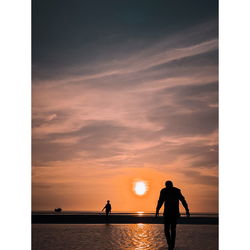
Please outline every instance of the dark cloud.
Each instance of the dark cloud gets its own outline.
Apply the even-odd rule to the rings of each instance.
[[[209,134],[217,130],[218,116],[218,110],[216,105],[218,104],[218,84],[213,82],[213,83],[189,85],[178,86],[174,87],[169,87],[163,90],[159,91],[155,98],[158,102],[161,100],[160,104],[166,100],[170,100],[170,104],[152,109],[149,115],[149,119],[153,122],[160,124],[163,126],[162,132],[169,136],[193,136]]]
[[[33,138],[33,155],[34,165],[39,166],[46,166],[49,162],[79,159],[86,160],[103,160],[107,166],[113,165],[120,166],[124,164],[135,166],[133,165],[143,166],[144,163],[163,164],[168,164],[175,161],[181,157],[184,157],[192,162],[188,166],[199,168],[215,167],[217,164],[217,149],[215,145],[210,146],[206,145],[206,141],[196,142],[185,144],[177,144],[170,141],[159,143],[161,139],[168,134],[164,131],[153,131],[136,128],[130,128],[106,121],[95,121],[77,130],[63,133],[55,133],[51,134],[47,137],[41,139]],[[147,146],[145,149],[141,148],[128,150],[128,146],[138,142],[145,144],[152,142],[158,142],[157,146]],[[129,158],[123,161],[111,159],[113,157],[126,155],[130,154]],[[76,139],[71,143],[63,142],[71,138]],[[110,158],[107,162],[105,158]],[[191,133],[196,134],[195,130]],[[168,135],[169,139],[172,137]]]
[[[217,96],[218,92],[218,86],[217,82],[213,82],[211,83],[201,84],[189,85],[185,85],[174,87],[166,88],[165,91],[162,91],[162,94],[166,93],[171,94],[175,94],[175,97],[178,98],[182,99],[183,98],[190,98],[188,97],[195,98],[199,98],[213,95]]]
[[[169,141],[163,142],[161,144],[147,148],[148,149],[138,151],[135,159],[134,160],[139,166],[143,166],[143,163],[148,164],[157,165],[161,166],[162,165],[167,165],[171,167],[171,164],[182,158],[183,164],[182,169],[205,169],[216,168],[218,165],[218,156],[217,145],[207,145],[207,141],[196,141],[195,138],[193,142],[183,143],[180,144]]]
[[[203,110],[203,109],[205,105],[208,109],[210,105],[214,105],[218,103],[218,84],[217,82],[213,82],[203,83],[202,82],[194,84],[186,84],[183,80],[183,84],[179,84],[178,86],[174,86],[168,87],[164,89],[159,90],[157,94],[155,94],[155,98],[159,99],[162,101],[165,99],[170,99],[173,104],[173,105],[190,106],[191,108],[194,106],[198,109]],[[195,105],[196,104],[200,104],[199,105]]]
[[[215,186],[215,188],[218,184],[218,177],[216,176],[211,176],[202,174],[197,171],[187,170],[186,172],[185,170],[181,172],[185,175],[186,179],[186,181],[191,183],[194,184],[202,185]]]
[[[35,162],[44,161],[55,161],[72,160],[76,157],[79,157],[79,152],[88,152],[86,158],[93,157],[97,157],[95,158],[103,157],[108,154],[108,156],[120,153],[118,149],[110,147],[109,146],[105,147],[105,145],[109,145],[120,136],[120,133],[124,133],[124,128],[122,127],[116,126],[107,122],[95,122],[79,129],[74,131],[62,133],[52,133],[48,137],[41,139],[34,139],[33,144],[33,157]],[[72,137],[76,139],[76,141],[72,143],[65,142],[65,139],[71,139]]]
[[[204,110],[187,113],[174,113],[174,106],[170,114],[165,108],[161,107],[153,111],[152,112],[149,118],[151,121],[159,124],[163,126],[162,133],[168,136],[191,136],[204,135],[209,134],[217,130],[218,116],[218,108],[208,108]]]
[[[191,143],[185,144],[175,149],[175,154],[180,155],[186,155],[187,159],[188,161],[189,159],[189,163],[187,167],[194,168],[214,168],[218,167],[218,146],[217,144],[213,145],[209,145],[208,146],[206,142],[199,142],[201,143],[194,142],[196,143]]]
[[[205,1],[173,1],[159,0],[155,1],[145,0],[134,1],[132,0],[126,1],[106,0],[108,1],[94,0],[79,0],[67,1],[65,0],[47,1],[32,0],[32,5],[32,45],[33,64],[39,67],[40,70],[47,68],[59,69],[63,66],[70,66],[85,62],[90,63],[100,59],[112,57],[120,53],[124,53],[125,46],[130,48],[130,52],[135,51],[149,43],[154,43],[169,34],[174,33],[182,29],[217,17],[217,9],[218,5],[217,0]],[[142,40],[144,45],[134,42],[137,40]],[[34,71],[37,75],[39,71]]]
[[[36,112],[34,112],[34,115],[32,119],[32,128],[39,127],[40,127],[47,124],[52,124],[59,123],[64,121],[70,117],[70,111],[65,110],[65,111],[62,112],[61,110],[53,110],[53,112],[41,112],[39,113],[39,117],[36,117]],[[37,102],[34,99],[33,103]]]
[[[165,123],[166,125],[165,130],[166,134],[175,135],[179,135],[181,136],[186,135],[190,136],[195,135],[200,135],[209,134],[213,132],[217,129],[218,119],[218,109],[216,108],[211,108],[203,111],[195,112],[189,114],[185,114],[173,115],[166,117]]]
[[[34,165],[42,165],[46,166],[46,162],[57,161],[72,160],[76,158],[89,159],[96,159],[115,156],[119,156],[127,151],[120,144],[132,143],[135,141],[139,140],[143,141],[155,137],[155,135],[150,134],[142,129],[126,127],[109,121],[89,121],[88,125],[84,126],[77,130],[63,133],[52,133],[48,136],[41,139],[35,137],[32,142]],[[67,139],[71,139],[72,137],[76,141],[72,143],[67,143]],[[83,157],[80,153],[84,153]]]
[[[76,155],[77,151],[76,152],[76,147],[73,146],[68,144],[58,143],[53,143],[46,139],[33,139],[32,144],[32,154],[33,162],[35,166],[44,166],[49,165],[46,163],[53,161],[61,161],[65,160],[72,159],[72,156]]]

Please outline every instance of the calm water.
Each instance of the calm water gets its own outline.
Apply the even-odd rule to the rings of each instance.
[[[133,249],[138,250],[147,249],[156,249],[160,250],[167,249],[163,229],[163,225],[153,224],[90,224],[76,224],[72,225],[66,224],[61,225],[55,224],[34,224],[32,231],[32,250],[80,250],[112,250]],[[177,225],[177,229],[176,250],[218,250],[218,225]]]

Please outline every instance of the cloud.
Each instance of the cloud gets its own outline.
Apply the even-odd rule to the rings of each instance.
[[[161,173],[162,177],[169,176],[175,176],[180,180],[187,181],[187,185],[194,183],[212,187],[216,185],[218,158],[217,142],[218,120],[218,77],[217,62],[218,44],[216,31],[217,27],[215,22],[207,22],[181,31],[145,41],[141,40],[121,41],[119,37],[114,38],[110,37],[111,41],[119,41],[102,53],[88,61],[90,54],[86,55],[79,64],[72,63],[72,58],[67,62],[61,62],[55,67],[42,67],[34,62],[33,99],[33,130],[33,165],[37,173],[47,173],[46,178],[39,180],[39,174],[34,179],[34,183],[38,183],[35,190],[49,189],[54,177],[58,182],[65,177],[68,181],[67,185],[62,183],[53,186],[63,186],[63,190],[70,190],[70,185],[75,182],[84,187],[89,180],[86,174],[94,171],[96,180],[109,177],[106,171],[112,176],[111,172],[117,173],[122,169],[131,170],[135,168],[139,171],[145,168]],[[71,171],[77,171],[84,174],[82,179]],[[61,190],[57,187],[55,194]],[[75,175],[72,180],[70,174]],[[93,50],[96,45],[94,41]]]
[[[211,53],[218,49],[217,30],[217,23],[214,21],[209,21],[185,29],[174,33],[163,33],[166,35],[153,39],[131,38],[128,40],[121,37],[117,41],[112,38],[110,46],[96,44],[95,39],[92,43],[94,47],[80,55],[81,48],[77,48],[81,61],[74,63],[75,59],[65,60],[58,60],[57,64],[50,67],[33,63],[33,76],[35,82],[56,80],[61,82],[86,81],[102,79],[113,77],[123,77],[129,74],[132,75],[138,73],[146,73],[150,70],[155,70],[162,65],[169,65],[169,64],[197,56]],[[101,46],[102,53],[96,54],[92,52],[99,50]],[[94,58],[90,60],[88,56],[89,53]],[[186,68],[190,61],[184,65]],[[207,56],[206,58],[211,60],[211,57]],[[214,55],[213,60],[217,57]],[[104,40],[108,38],[103,37]]]
[[[188,113],[177,114],[173,114],[169,115],[166,112],[164,108],[162,113],[159,109],[155,111],[157,114],[157,116],[152,115],[150,118],[155,122],[159,122],[163,127],[164,133],[170,136],[176,135],[181,136],[201,135],[209,134],[213,132],[217,129],[217,122],[218,112],[217,108],[210,108],[203,111],[196,111]]]
[[[137,86],[131,84],[123,89],[98,87],[98,84],[92,87],[80,84],[62,84],[58,82],[34,86],[34,120],[33,124],[34,156],[35,165],[46,165],[46,161],[50,162],[79,159],[94,161],[98,158],[98,164],[119,166],[121,164],[142,165],[146,162],[153,162],[155,158],[159,164],[167,164],[185,156],[185,149],[180,146],[178,141],[174,147],[165,142],[165,138],[176,138],[181,141],[185,138],[207,137],[217,132],[217,82],[197,81],[183,77],[183,81],[175,82],[179,77],[160,82],[161,86],[154,86],[154,82],[143,83]],[[205,167],[207,159],[202,163],[192,163]],[[184,146],[190,148],[192,144],[188,143]],[[194,155],[195,151],[189,154]]]
[[[187,182],[195,183],[197,185],[205,185],[217,187],[218,183],[218,178],[217,176],[207,175],[201,174],[200,172],[196,171],[189,170],[187,171],[184,170],[182,173],[185,177]]]

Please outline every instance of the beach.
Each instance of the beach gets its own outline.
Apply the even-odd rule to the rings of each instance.
[[[107,219],[104,214],[79,212],[64,212],[59,213],[51,212],[37,212],[32,214],[32,250],[67,250],[71,249],[80,250],[96,250],[100,249],[109,250],[121,250],[125,249],[146,250],[160,250],[167,249],[166,240],[164,234],[163,215],[155,218],[153,213],[113,213]],[[200,214],[194,214],[189,219],[184,216],[179,218],[177,228],[176,250],[214,250],[218,249],[218,215]]]
[[[121,213],[115,214],[111,214],[108,218],[103,214],[91,214],[57,213],[59,214],[53,213],[37,213],[32,215],[32,223],[35,224],[101,224],[105,223],[118,224],[131,224],[135,223],[156,224],[164,224],[163,216],[158,216],[160,217],[155,218],[153,214],[130,214],[126,213],[122,214]],[[180,217],[178,221],[179,224],[197,224],[210,225],[214,225],[218,224],[218,216],[195,215],[197,216],[191,216],[189,219],[184,216]]]
[[[71,212],[65,211],[60,213],[52,212],[32,212],[32,250],[68,250],[72,249],[79,250],[96,250],[100,249],[109,250],[121,250],[125,249],[146,250],[160,250],[167,249],[166,240],[164,234],[163,215],[155,218],[153,213],[113,213],[108,218],[103,214],[95,212]],[[218,249],[218,214],[191,214],[191,218],[187,218],[183,215],[179,218],[177,228],[176,250],[214,250]]]
[[[159,224],[147,224],[139,223],[137,224],[33,224],[32,229],[32,249],[35,250],[97,250],[121,250],[125,249],[136,250],[166,250],[167,246],[163,229],[163,225]],[[218,250],[218,225],[195,225],[181,224],[177,226],[176,250]]]

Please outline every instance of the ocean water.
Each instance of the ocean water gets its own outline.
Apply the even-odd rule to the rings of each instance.
[[[114,250],[121,250],[125,249],[138,250],[144,250],[155,249],[160,250],[167,249],[167,247],[162,224],[32,224],[32,250]],[[177,226],[176,250],[218,250],[218,225],[184,225],[182,224]]]

